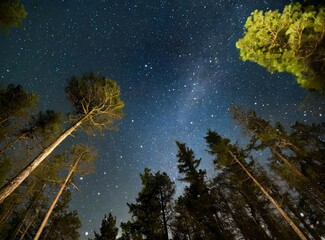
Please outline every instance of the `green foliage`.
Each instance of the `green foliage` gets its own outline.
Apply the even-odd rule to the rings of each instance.
[[[46,229],[44,230],[42,239],[53,240],[77,240],[81,237],[77,230],[81,227],[81,223],[77,211],[73,210],[74,211],[69,211],[69,204],[71,200],[71,194],[70,190],[65,190],[62,196],[54,209],[54,213],[52,218]]]
[[[61,113],[57,113],[51,110],[48,110],[45,112],[40,111],[37,115],[32,116],[32,119],[29,125],[30,125],[30,132],[37,130],[45,134],[52,133],[50,134],[56,133],[62,130],[62,126],[61,125],[63,121],[63,117]]]
[[[296,224],[303,234],[313,239],[320,239],[324,232],[324,213],[321,198],[315,199],[316,189],[302,184],[304,188],[308,189],[309,196],[298,187],[297,175],[292,174],[292,168],[279,161],[280,156],[274,155],[271,160],[277,168],[269,167],[265,162],[271,152],[264,152],[272,147],[291,162],[298,164],[303,161],[308,167],[308,173],[313,165],[322,166],[323,158],[318,159],[324,151],[324,124],[305,124],[295,123],[290,133],[279,123],[274,124],[257,116],[253,110],[245,111],[241,108],[233,106],[232,112],[237,121],[244,126],[246,131],[256,137],[245,150],[237,144],[213,131],[209,130],[205,139],[208,145],[207,151],[213,156],[213,161],[216,171],[215,175],[208,178],[205,170],[200,169],[201,159],[196,159],[193,150],[187,147],[185,143],[176,142],[178,148],[177,157],[178,169],[181,176],[180,180],[186,184],[181,195],[177,199],[169,208],[167,218],[172,220],[167,222],[168,230],[174,240],[182,240],[246,239],[255,240],[286,239],[298,239],[297,230],[290,227],[288,221]],[[158,186],[166,186],[158,181],[158,174],[152,174],[150,169],[145,169],[144,173],[140,175],[143,186],[136,199],[136,203],[128,204],[131,220],[121,224],[122,235],[118,240],[170,239],[163,235],[161,199]],[[275,206],[285,211],[290,220],[282,218]],[[167,173],[163,179],[168,179]]]
[[[186,230],[192,232],[194,239],[217,239],[228,238],[232,235],[227,230],[221,228],[219,220],[214,213],[216,212],[214,201],[214,197],[210,195],[210,190],[205,179],[206,171],[198,168],[202,159],[196,160],[192,149],[190,149],[184,144],[177,142],[176,143],[179,149],[177,154],[178,160],[178,165],[179,173],[185,175],[181,180],[189,183],[189,186],[185,187],[183,196],[179,197],[177,201],[177,208],[179,211],[176,218],[176,226]],[[185,221],[193,221],[194,229],[189,230],[185,224],[181,224],[181,219],[188,219]]]
[[[0,89],[0,126],[5,126],[8,122],[10,118],[21,117],[25,117],[29,109],[35,106],[38,99],[35,93],[29,93],[25,91],[21,85],[14,86],[16,85],[9,84],[6,89]]]
[[[95,232],[94,231],[95,237],[95,239],[93,240],[115,240],[117,236],[118,232],[118,228],[116,226],[116,217],[113,217],[111,213],[110,212],[107,218],[106,214],[102,222],[99,234]]]
[[[177,165],[180,174],[184,174],[185,176],[179,180],[187,182],[194,182],[199,176],[200,175],[198,170],[197,170],[200,164],[201,160],[202,159],[195,159],[194,153],[192,149],[190,149],[183,143],[176,141],[176,145],[178,146],[179,150],[177,154],[178,161],[178,165]],[[202,177],[205,173],[206,172],[200,172]]]
[[[146,168],[143,174],[140,175],[143,187],[136,199],[136,203],[128,204],[129,211],[132,215],[132,221],[122,225],[125,239],[128,236],[134,239],[142,239],[143,236],[146,239],[168,239],[168,231],[167,226],[171,216],[171,211],[172,199],[175,192],[175,184],[170,179],[167,174],[158,172],[154,174],[152,174],[150,169]]]
[[[26,12],[24,7],[20,2],[20,0],[1,0],[0,3],[0,28],[7,30],[12,27],[17,27],[21,26],[22,20],[27,17],[27,12]]]
[[[317,6],[304,6],[299,3],[291,3],[284,8],[281,14],[278,10],[264,12],[255,10],[247,20],[245,26],[246,31],[243,38],[238,41],[236,45],[240,50],[240,56],[243,61],[249,60],[255,62],[264,67],[272,73],[276,71],[283,72],[288,72],[296,76],[298,82],[303,88],[310,89],[315,89],[324,93],[325,89],[325,7],[321,5]]]
[[[115,121],[120,120],[123,116],[122,110],[124,107],[124,102],[120,98],[120,89],[116,82],[107,78],[102,78],[94,73],[85,74],[81,77],[72,77],[69,82],[66,90],[68,97],[72,102],[75,108],[74,114],[73,118],[77,119],[88,114],[88,118],[83,123],[83,127],[87,130],[93,131],[95,129],[101,130],[108,129],[112,129],[116,128]]]

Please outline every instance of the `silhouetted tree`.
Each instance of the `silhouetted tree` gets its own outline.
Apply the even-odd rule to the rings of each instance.
[[[123,225],[125,234],[128,233],[132,239],[142,236],[146,239],[156,239],[169,240],[168,233],[169,222],[171,217],[172,203],[173,196],[175,192],[175,186],[166,173],[161,173],[159,172],[152,174],[150,169],[146,168],[143,174],[140,175],[143,187],[136,199],[136,203],[128,204],[130,212],[132,216],[132,220]]]
[[[94,240],[116,240],[117,235],[118,233],[118,229],[116,226],[116,217],[113,217],[111,213],[109,213],[108,217],[105,215],[103,220],[102,221],[101,225],[100,232],[99,234],[95,232],[94,231],[95,236]]]
[[[226,138],[223,138],[216,133],[211,131],[210,130],[205,138],[208,144],[210,153],[216,156],[215,162],[218,162],[224,165],[227,165],[235,163],[239,165],[242,170],[247,176],[259,189],[263,194],[272,204],[297,234],[301,239],[307,239],[305,235],[298,227],[288,214],[284,211],[278,201],[272,197],[266,189],[262,185],[251,173],[248,168],[245,160],[245,156],[244,151],[237,146],[230,144],[230,140]]]
[[[222,226],[222,219],[219,218],[218,213],[218,209],[214,200],[214,197],[210,194],[210,190],[205,180],[206,171],[199,169],[201,159],[195,159],[193,150],[187,148],[185,144],[176,141],[179,150],[177,154],[178,160],[178,165],[179,173],[183,175],[183,176],[180,180],[190,184],[184,190],[184,194],[178,198],[176,208],[181,210],[176,215],[176,219],[178,219],[178,223],[180,223],[180,219],[187,221],[185,224],[191,223],[191,225],[181,227],[187,231],[182,235],[186,235],[192,233],[191,239],[229,239],[233,235]],[[187,214],[189,216],[188,221],[184,219]]]
[[[311,143],[308,143],[308,137],[306,133],[302,134],[306,140],[298,139],[299,133],[294,133],[290,136],[279,123],[272,127],[271,123],[257,116],[254,110],[250,110],[246,111],[242,108],[238,106],[232,106],[231,110],[235,120],[240,123],[243,129],[251,135],[251,141],[250,148],[252,149],[259,150],[268,148],[274,155],[274,157],[269,159],[271,168],[287,182],[291,186],[296,188],[305,198],[310,200],[312,204],[316,205],[320,211],[324,212],[324,206],[325,195],[323,189],[319,188],[318,180],[313,179],[311,176],[301,171],[309,161],[310,167],[313,163],[320,162],[320,167],[324,166],[323,153],[322,147],[318,148],[315,144],[314,147],[310,147],[312,143],[316,141],[318,146],[324,145],[321,140],[320,135],[322,130],[318,126],[319,134],[311,133],[309,134]],[[296,157],[288,157],[282,152],[288,152],[288,150],[294,153]]]

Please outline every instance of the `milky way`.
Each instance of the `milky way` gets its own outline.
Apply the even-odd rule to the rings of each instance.
[[[301,107],[308,93],[297,85],[293,77],[286,74],[271,74],[257,64],[241,61],[235,43],[243,34],[244,23],[253,10],[282,9],[289,1],[241,1],[237,0],[195,1],[94,1],[59,1],[22,1],[28,13],[22,27],[0,35],[0,50],[1,54],[0,77],[3,84],[18,83],[40,95],[40,109],[52,109],[67,113],[72,109],[65,96],[64,87],[68,78],[86,72],[93,71],[116,80],[121,87],[122,97],[126,104],[125,116],[119,125],[119,132],[105,132],[104,136],[98,138],[81,135],[81,139],[97,147],[96,173],[76,180],[80,191],[74,192],[71,208],[78,210],[83,225],[80,231],[83,240],[92,236],[94,230],[98,231],[103,215],[111,211],[120,221],[128,219],[127,202],[132,202],[141,186],[139,175],[145,167],[167,172],[175,181],[178,177],[176,165],[176,151],[175,140],[185,142],[194,149],[198,157],[204,157],[202,166],[211,169],[212,165],[204,150],[205,146],[203,139],[208,127],[235,140],[241,138],[241,132],[229,115],[228,109],[231,103],[243,105],[247,108],[253,108],[266,119],[283,122],[289,126],[294,120],[313,122],[323,121],[324,104],[321,100],[312,107]],[[66,142],[67,147],[75,139]]]

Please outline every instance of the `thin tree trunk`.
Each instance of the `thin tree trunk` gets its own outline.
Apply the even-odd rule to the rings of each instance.
[[[4,146],[2,148],[0,151],[0,155],[4,153],[3,152],[17,142],[26,136],[26,133],[24,133],[14,139],[10,141]]]
[[[47,239],[48,234],[51,233],[52,229],[54,226],[53,222],[56,220],[58,215],[56,213],[52,218],[49,226],[48,227],[47,231],[46,232],[43,237],[43,239]]]
[[[38,215],[38,213],[40,209],[38,208],[35,214],[32,218],[29,223],[26,227],[20,238],[20,240],[26,239],[25,238],[25,234],[26,235],[29,229],[36,219]]]
[[[63,184],[60,189],[51,205],[44,218],[34,238],[34,240],[38,240],[51,214],[61,195],[66,186],[72,175],[76,169],[79,162],[82,157],[82,155],[80,155],[78,159],[76,161],[74,165],[69,172]]]
[[[324,213],[323,209],[325,205],[324,206],[323,199],[324,201],[325,199],[325,194],[320,191],[319,190],[317,187],[314,187],[314,184],[304,175],[295,167],[289,162],[287,158],[286,158],[278,151],[272,147],[268,146],[272,152],[294,171],[295,174],[302,180],[304,184],[306,184],[307,189],[305,188],[303,189],[308,192],[309,196],[320,209],[323,213]],[[322,200],[320,200],[318,199],[321,198]]]
[[[233,158],[241,167],[245,172],[253,181],[260,189],[266,197],[275,207],[283,217],[286,221],[292,228],[300,238],[300,239],[304,240],[308,240],[307,239],[303,233],[300,230],[286,213],[280,206],[280,205],[264,188],[251,174],[246,168],[230,150],[229,152],[230,154]]]
[[[168,240],[169,238],[168,233],[168,229],[166,215],[166,210],[164,204],[164,199],[163,194],[161,189],[160,188],[161,206],[163,220],[164,234],[164,236],[165,240]]]
[[[28,216],[30,211],[35,204],[39,199],[39,196],[40,198],[42,192],[46,186],[44,183],[40,191],[35,195],[26,209],[24,213],[24,216],[20,223],[17,227],[15,233],[15,234],[12,239],[17,239],[16,236],[18,236],[19,232],[21,232],[21,228],[22,228]]]
[[[49,154],[67,137],[78,127],[82,124],[82,122],[92,114],[92,112],[90,112],[87,114],[69,128],[50,145],[46,148],[27,166],[15,177],[3,187],[1,188],[0,193],[0,203],[2,203],[4,199],[8,197],[24,180],[29,176],[32,171],[36,169]]]
[[[25,196],[24,196],[21,194],[19,194],[14,200],[12,204],[10,206],[9,210],[7,210],[5,215],[0,219],[0,225],[6,221],[8,220],[8,219],[12,214],[16,206],[21,203],[21,202]],[[32,183],[34,184],[29,185],[27,189],[26,188],[25,193],[28,193],[33,190],[36,184],[37,183]]]

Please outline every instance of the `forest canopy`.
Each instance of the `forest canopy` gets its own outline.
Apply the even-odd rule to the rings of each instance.
[[[313,89],[321,92],[325,92],[325,7],[322,5],[316,6],[297,3],[291,3],[283,8],[282,13],[277,10],[264,12],[264,11],[255,10],[247,19],[245,26],[245,32],[243,37],[235,44],[240,51],[240,56],[242,60],[247,61],[247,60],[255,62],[264,67],[271,73],[277,72],[287,72],[293,74],[296,78],[297,82],[305,89]]]
[[[182,193],[176,197],[175,190],[175,184],[165,172],[152,173],[147,167],[140,176],[142,187],[134,203],[127,203],[131,219],[121,224],[122,233],[121,237],[117,237],[116,226],[116,220],[110,213],[103,218],[99,233],[95,233],[95,240],[143,240],[147,239],[166,240],[190,240],[241,239],[260,240],[283,239],[321,239],[325,233],[324,204],[324,150],[325,144],[323,140],[325,128],[325,124],[313,124],[295,123],[288,131],[279,123],[272,123],[260,117],[252,110],[247,111],[238,106],[232,106],[232,116],[250,136],[251,140],[246,147],[242,147],[214,131],[209,130],[205,138],[207,146],[206,150],[211,155],[215,172],[208,177],[205,169],[201,168],[202,159],[197,159],[193,150],[184,143],[176,142],[178,150],[177,155],[177,164],[179,176],[179,180],[185,183]]]

